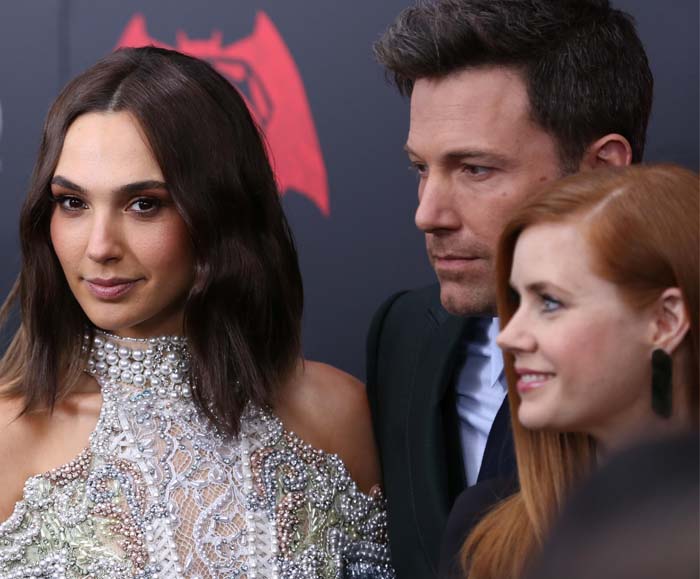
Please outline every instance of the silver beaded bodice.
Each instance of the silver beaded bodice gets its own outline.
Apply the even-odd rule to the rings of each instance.
[[[87,448],[67,465],[29,479],[11,517],[0,525],[0,579],[36,577],[187,578],[300,579],[311,578],[393,578],[386,539],[386,516],[380,491],[367,495],[358,490],[339,457],[311,447],[283,428],[280,420],[266,410],[250,406],[244,414],[239,437],[231,438],[217,431],[193,403],[189,375],[189,354],[185,339],[171,338],[132,341],[99,334],[90,347],[88,369],[100,384],[104,404]]]

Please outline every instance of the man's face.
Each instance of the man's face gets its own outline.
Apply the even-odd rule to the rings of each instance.
[[[427,78],[415,81],[411,101],[410,128],[406,147],[409,157],[419,176],[418,196],[419,202],[415,217],[416,226],[425,232],[428,256],[440,282],[442,304],[450,312],[459,316],[493,312],[495,307],[494,256],[500,233],[517,206],[544,182],[562,176],[554,139],[531,120],[526,86],[518,72],[510,68],[486,67],[464,70],[439,79]]]

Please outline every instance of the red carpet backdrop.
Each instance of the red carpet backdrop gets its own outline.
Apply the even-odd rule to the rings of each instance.
[[[18,271],[17,217],[37,149],[40,131],[48,106],[66,81],[115,47],[151,44],[174,48],[209,61],[240,90],[266,136],[284,204],[298,244],[306,292],[304,347],[307,357],[331,363],[362,378],[364,374],[364,339],[371,315],[381,300],[395,290],[429,284],[434,278],[424,254],[422,238],[413,225],[417,188],[402,147],[408,130],[408,102],[399,97],[371,56],[371,44],[407,3],[403,0],[357,0],[353,2],[310,0],[303,2],[236,0],[161,0],[112,2],[108,0],[25,0],[0,4],[0,237],[0,292],[5,296]],[[613,0],[613,4],[633,14],[650,58],[657,86],[646,155],[647,161],[671,161],[698,170],[698,1]]]

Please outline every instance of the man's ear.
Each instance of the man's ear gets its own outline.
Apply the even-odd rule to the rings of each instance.
[[[607,134],[594,142],[587,148],[581,161],[579,170],[618,166],[626,166],[631,164],[632,160],[632,153],[631,146],[626,138],[619,134]]]
[[[689,331],[690,322],[681,291],[676,287],[665,289],[653,307],[652,336],[652,342],[655,348],[660,348],[671,354],[677,348]]]

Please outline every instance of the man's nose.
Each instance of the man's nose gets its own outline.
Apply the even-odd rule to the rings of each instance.
[[[87,256],[92,260],[99,263],[105,263],[112,260],[117,260],[121,258],[123,254],[123,234],[122,227],[118,219],[108,214],[96,215],[92,221],[87,244]]]
[[[461,224],[456,199],[448,178],[438,174],[428,174],[419,187],[419,202],[415,217],[415,225],[423,232],[434,232],[440,230],[454,230],[459,228]]]

